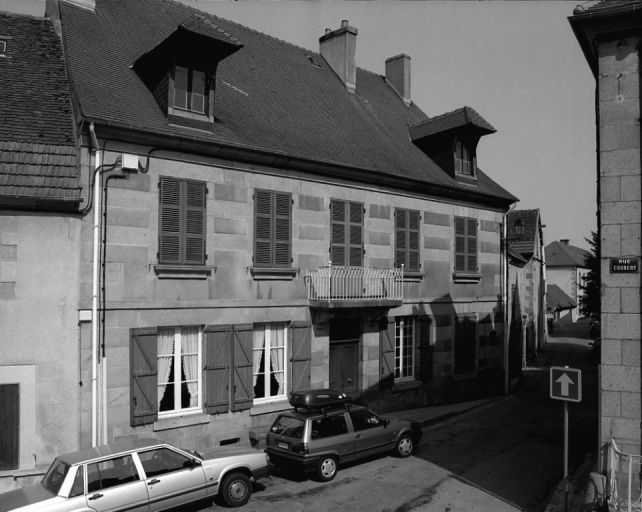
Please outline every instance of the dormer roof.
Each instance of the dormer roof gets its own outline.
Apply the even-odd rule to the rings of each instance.
[[[437,116],[422,121],[410,127],[410,136],[413,141],[450,131],[456,131],[467,130],[480,136],[496,132],[495,128],[489,123],[471,107],[465,105],[465,107]]]

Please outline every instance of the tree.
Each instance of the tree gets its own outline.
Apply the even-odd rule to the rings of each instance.
[[[585,293],[580,297],[579,304],[580,313],[585,316],[595,315],[599,318],[601,310],[601,291],[600,252],[600,240],[597,232],[591,232],[591,238],[584,239],[590,244],[591,250],[585,260],[585,265],[589,270],[583,283],[579,285],[580,289]]]

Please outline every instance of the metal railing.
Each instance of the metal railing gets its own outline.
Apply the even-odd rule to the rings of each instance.
[[[640,512],[642,508],[642,456],[623,452],[619,449],[613,439],[609,447],[608,482],[608,510],[611,512]]]
[[[330,265],[307,271],[306,279],[309,300],[328,301],[391,300],[403,300],[403,268],[376,268],[333,266]]]

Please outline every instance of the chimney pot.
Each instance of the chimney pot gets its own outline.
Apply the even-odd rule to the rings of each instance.
[[[338,76],[350,92],[355,92],[356,88],[356,39],[358,32],[356,28],[349,26],[348,21],[343,19],[340,28],[333,31],[327,29],[325,34],[319,39],[320,49],[320,54],[332,69]]]

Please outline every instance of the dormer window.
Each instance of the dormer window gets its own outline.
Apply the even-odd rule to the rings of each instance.
[[[187,62],[181,62],[176,64],[174,73],[173,102],[173,108],[201,115],[208,115],[209,91],[209,84],[206,78],[206,72],[196,66]]]
[[[458,174],[469,177],[475,177],[476,173],[475,141],[468,138],[464,138],[458,137],[455,142],[455,172]]]
[[[242,48],[243,45],[230,34],[224,31],[208,18],[199,14],[195,14],[178,25],[175,31],[133,62],[133,68],[147,87],[170,124],[185,127],[211,131],[214,127],[214,104],[215,78],[218,64],[223,60]]]

